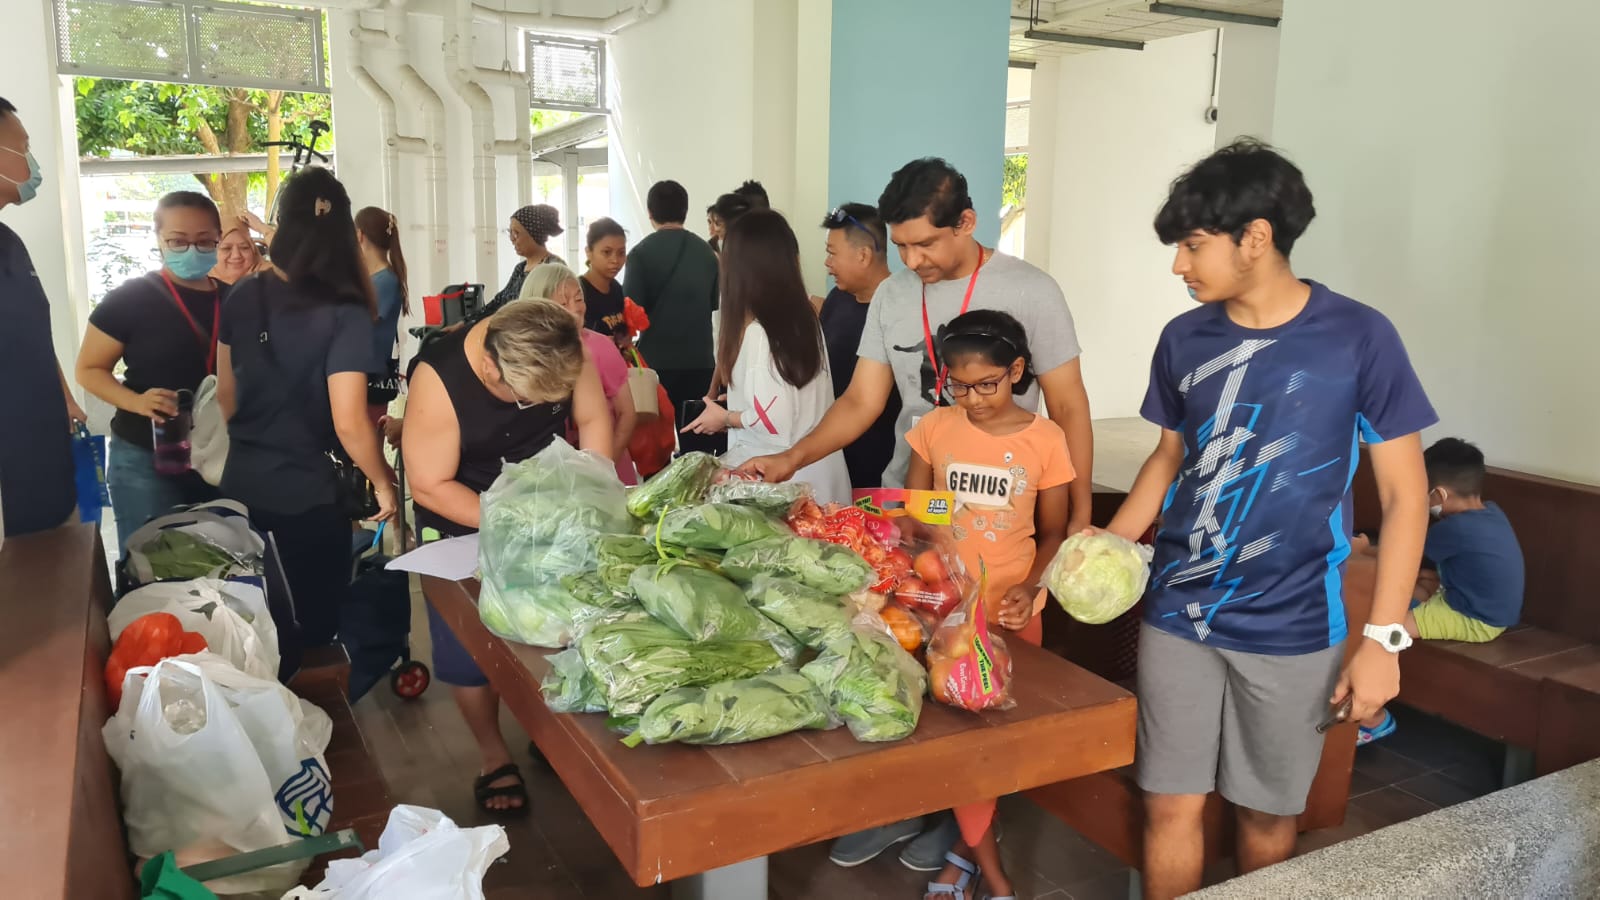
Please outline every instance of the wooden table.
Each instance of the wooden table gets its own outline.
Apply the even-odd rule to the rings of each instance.
[[[1136,710],[1132,694],[1053,655],[1017,641],[1013,642],[1015,709],[978,715],[926,702],[917,731],[903,742],[859,744],[846,729],[796,733],[752,744],[702,748],[679,744],[627,749],[605,728],[602,715],[553,714],[545,705],[537,687],[548,669],[548,651],[507,642],[489,633],[478,619],[476,581],[452,582],[424,576],[424,594],[468,650],[634,880],[641,887],[673,879],[675,897],[766,900],[765,855],[976,801],[1127,765],[1133,760]]]
[[[109,714],[103,671],[109,646],[106,616],[112,599],[107,565],[96,527],[83,523],[32,535],[6,537],[0,556],[0,688],[5,724],[0,730],[0,809],[5,809],[6,825],[0,832],[0,856],[5,859],[4,895],[39,900],[78,898],[130,900],[138,895],[128,866],[110,763],[100,731]]]

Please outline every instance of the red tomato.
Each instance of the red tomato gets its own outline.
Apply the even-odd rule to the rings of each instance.
[[[920,579],[932,583],[946,580],[948,576],[944,562],[938,551],[934,549],[927,549],[918,554],[912,567]]]

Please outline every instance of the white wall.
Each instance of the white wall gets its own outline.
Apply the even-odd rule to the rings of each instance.
[[[1047,267],[1061,285],[1075,318],[1083,353],[1083,371],[1095,418],[1136,416],[1148,383],[1150,359],[1162,326],[1191,305],[1181,282],[1170,273],[1172,251],[1157,240],[1150,225],[1173,177],[1214,148],[1215,130],[1203,117],[1209,102],[1214,32],[1203,32],[1149,43],[1143,52],[1104,50],[1041,63],[1035,74],[1031,134],[1028,247],[1032,258],[1037,241],[1048,241]],[[1049,217],[1034,218],[1041,208],[1050,210]]]
[[[1338,4],[1290,0],[1285,9],[1274,138],[1304,168],[1320,213],[1295,255],[1295,269],[1384,310],[1397,325],[1443,422],[1429,437],[1451,434],[1477,441],[1494,464],[1600,484],[1600,424],[1592,397],[1594,346],[1600,323],[1592,259],[1600,237],[1595,201],[1600,200],[1600,124],[1593,93],[1600,71],[1591,38],[1600,31],[1600,5],[1586,0],[1546,0],[1537,11],[1466,12],[1452,0],[1346,0]]]
[[[666,178],[683,184],[689,195],[688,228],[705,236],[705,207],[748,177],[764,177],[754,170],[753,135],[754,7],[746,0],[698,0],[669,3],[660,15],[621,32],[608,43],[608,87],[611,118],[610,173],[614,217],[627,228],[634,243],[650,231],[645,202],[650,185]]]
[[[10,42],[0,68],[0,94],[17,107],[19,117],[30,134],[30,145],[45,178],[36,198],[25,205],[8,207],[0,212],[0,221],[17,232],[26,245],[51,305],[52,334],[55,350],[69,381],[89,310],[86,277],[81,260],[84,254],[81,203],[79,197],[76,131],[71,90],[55,75],[51,18],[46,3],[24,2],[8,6],[7,28],[14,34],[27,37]],[[81,399],[85,394],[74,385],[74,391]]]
[[[1270,141],[1273,129],[1279,49],[1279,30],[1275,28],[1229,24],[1222,29],[1222,45],[1219,86],[1219,117],[1216,126],[1216,146],[1224,146],[1241,136],[1251,136]]]

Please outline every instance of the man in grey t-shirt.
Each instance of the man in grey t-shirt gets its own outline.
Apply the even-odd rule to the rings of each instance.
[[[1091,508],[1092,430],[1072,317],[1059,287],[1048,274],[1021,260],[986,249],[974,237],[976,218],[965,178],[944,160],[925,157],[897,170],[877,204],[906,268],[884,280],[874,296],[857,351],[858,360],[848,388],[813,431],[784,454],[752,459],[741,468],[771,481],[786,481],[795,471],[857,440],[883,411],[895,386],[904,402],[896,427],[896,450],[882,481],[889,486],[903,486],[911,453],[904,438],[919,417],[931,411],[939,398],[935,340],[941,327],[970,308],[1009,312],[1026,328],[1038,383],[1019,400],[1026,408],[1037,409],[1041,391],[1051,419],[1063,428],[1077,477],[1070,485],[1069,535],[1088,527]],[[830,850],[830,860],[843,867],[862,864],[900,842],[912,841],[899,856],[903,864],[918,871],[939,872],[959,834],[953,817],[944,814],[929,821],[913,820],[842,836]]]
[[[1014,315],[1026,328],[1039,382],[1019,400],[1026,408],[1037,409],[1041,392],[1050,417],[1064,429],[1077,478],[1070,486],[1069,534],[1089,526],[1093,442],[1088,401],[1081,377],[1078,344],[1071,315],[1059,286],[1048,274],[1022,260],[982,247],[973,235],[976,219],[965,178],[944,160],[931,158],[913,161],[896,172],[878,204],[906,268],[887,278],[875,295],[859,345],[857,363],[849,387],[815,429],[786,454],[752,459],[744,468],[770,481],[786,480],[801,467],[822,458],[859,438],[883,410],[896,386],[904,403],[897,425],[896,451],[882,481],[888,486],[903,486],[910,452],[904,438],[917,419],[934,408],[937,376],[930,344],[942,326],[967,309],[994,309]]]

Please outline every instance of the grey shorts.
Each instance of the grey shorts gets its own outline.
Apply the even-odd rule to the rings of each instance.
[[[1218,649],[1145,625],[1141,628],[1137,677],[1139,713],[1136,758],[1137,781],[1144,791],[1162,794],[1206,794],[1215,789],[1236,805],[1274,815],[1301,814],[1322,755],[1324,736],[1315,730],[1326,717],[1343,658],[1342,645],[1305,655],[1277,656]]]

